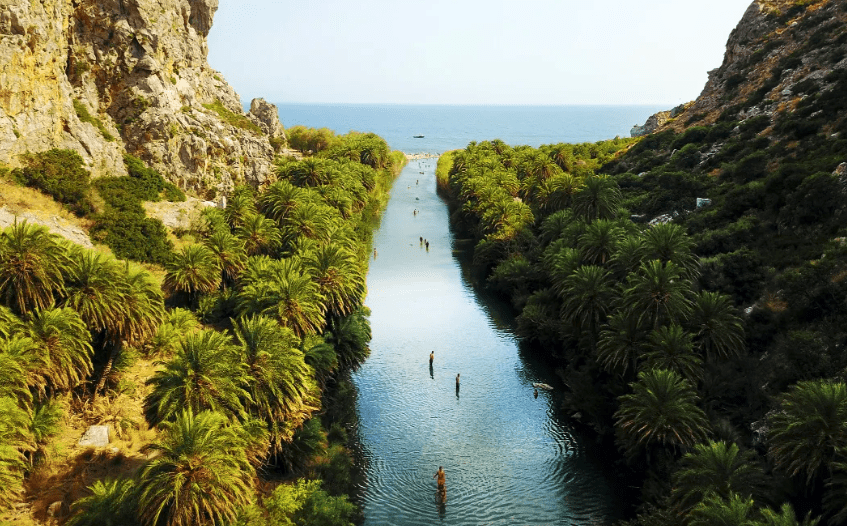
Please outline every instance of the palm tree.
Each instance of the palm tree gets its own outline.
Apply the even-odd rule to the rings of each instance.
[[[125,299],[124,275],[120,271],[115,261],[104,254],[78,247],[71,252],[72,278],[68,279],[66,296],[61,306],[71,308],[79,314],[89,330],[96,334],[108,332],[115,334],[120,333],[120,326],[125,317],[122,310]]]
[[[273,220],[269,219],[258,213],[250,213],[243,217],[241,225],[236,230],[236,235],[243,241],[246,252],[248,256],[261,255],[272,255],[276,253],[281,244],[281,234]]]
[[[271,263],[262,280],[242,280],[244,284],[237,297],[238,311],[242,314],[262,314],[274,317],[283,325],[292,329],[298,337],[320,331],[324,324],[325,300],[315,283],[295,257]],[[244,275],[252,273],[250,265]]]
[[[214,233],[203,241],[205,246],[212,252],[217,260],[217,264],[222,273],[222,283],[232,284],[236,281],[246,265],[247,255],[246,249],[243,241],[228,232],[219,231]],[[257,214],[253,214],[258,217],[262,217]]]
[[[294,185],[290,182],[286,180],[279,180],[270,185],[264,193],[257,200],[258,206],[261,212],[267,217],[275,221],[280,227],[287,218],[293,209],[297,207],[304,199],[306,191]]]
[[[140,517],[143,523],[149,526],[188,526],[200,524],[223,525],[235,522],[238,510],[251,502],[253,497],[255,470],[249,461],[247,451],[251,446],[241,426],[231,423],[226,416],[210,411],[204,411],[196,414],[189,409],[177,414],[174,422],[165,422],[160,440],[148,448],[159,454],[141,469],[138,479],[138,494]]]
[[[574,213],[590,221],[597,219],[615,219],[622,198],[616,182],[605,176],[597,175],[585,178],[581,189],[574,195],[573,204]]]
[[[569,144],[560,143],[553,146],[549,152],[550,156],[563,171],[570,172],[572,168],[574,160],[573,153],[573,146]]]
[[[627,235],[618,241],[614,253],[611,258],[610,262],[615,271],[616,276],[622,279],[639,268],[644,260],[646,248],[642,237],[637,235]]]
[[[742,452],[737,445],[711,441],[704,444],[698,444],[680,460],[679,469],[673,474],[673,487],[671,499],[681,513],[685,513],[704,499],[707,495],[713,494],[729,500],[731,494],[759,499],[767,496],[767,481],[753,451],[747,450]]]
[[[831,474],[836,454],[847,449],[847,386],[843,383],[824,380],[799,382],[783,395],[779,412],[773,414],[769,420],[769,456],[773,459],[775,466],[791,476],[806,475],[806,485],[818,477]]]
[[[0,305],[0,337],[8,338],[24,329],[24,322],[19,318],[7,307]]]
[[[689,316],[692,303],[689,297],[691,293],[690,283],[682,277],[681,269],[671,261],[664,264],[657,260],[643,262],[637,273],[630,275],[622,297],[622,306],[630,312],[636,314],[645,325],[656,328],[663,324],[685,319]]]
[[[369,320],[370,310],[364,306],[360,306],[348,316],[337,318],[333,318],[329,327],[329,331],[324,334],[325,340],[333,346],[341,366],[347,368],[356,368],[367,358],[370,353],[369,343],[372,335]]]
[[[160,324],[155,333],[144,345],[144,351],[147,356],[153,356],[162,357],[172,355],[176,350],[180,339],[185,335],[198,329],[200,325],[193,313],[187,309],[175,308],[168,315],[164,323]]]
[[[24,334],[16,334],[10,338],[0,341],[0,362],[7,369],[0,372],[0,396],[12,395],[17,397],[23,403],[27,409],[31,409],[32,396],[29,389],[31,387],[37,390],[40,396],[46,395],[47,382],[43,374],[49,367],[49,358],[46,351],[40,348],[37,342]]]
[[[211,410],[242,419],[246,416],[241,400],[250,400],[249,394],[243,387],[247,382],[244,365],[239,358],[239,352],[228,335],[212,330],[202,330],[185,337],[179,344],[175,356],[160,369],[146,383],[152,386],[152,390],[145,400],[145,409],[148,421],[154,424],[173,419],[186,407],[196,412]]]
[[[307,186],[311,187],[330,184],[332,180],[332,173],[328,160],[315,157],[310,157],[293,164],[291,171],[292,182],[298,186]]]
[[[832,463],[830,470],[832,474],[826,483],[826,491],[823,501],[824,510],[831,516],[829,524],[843,524],[847,518],[847,488],[847,462],[845,462],[845,454],[842,450],[837,456],[838,460]]]
[[[64,291],[64,277],[68,272],[70,261],[67,254],[66,245],[44,227],[39,225],[31,225],[24,221],[20,224],[16,221],[14,225],[6,228],[0,234],[0,301],[20,314],[26,314],[33,310],[49,308]]]
[[[77,387],[92,373],[92,359],[93,351],[90,341],[91,336],[85,323],[77,312],[69,308],[57,308],[34,312],[28,324],[28,334],[46,354],[47,369],[40,371],[54,390],[67,390]]]
[[[537,199],[541,208],[548,211],[556,211],[566,209],[571,206],[574,194],[578,191],[581,185],[581,181],[576,177],[568,173],[560,173],[540,183]]]
[[[688,526],[761,526],[753,499],[749,497],[744,497],[733,493],[727,499],[714,494],[710,495],[690,511]]]
[[[0,413],[3,417],[0,421],[0,485],[3,489],[0,493],[0,508],[9,507],[23,491],[23,480],[26,467],[24,452],[34,451],[34,440],[30,432],[31,424],[31,417],[28,411],[20,407],[14,398],[3,395],[0,399]]]
[[[634,391],[630,394],[621,396],[619,409],[615,413],[617,442],[630,461],[646,450],[649,458],[650,449],[659,446],[675,450],[687,450],[705,439],[709,429],[709,425],[704,413],[697,405],[698,398],[691,384],[681,376],[671,370],[656,369],[638,372],[638,380],[630,385]]]
[[[336,229],[340,226],[341,217],[338,211],[327,205],[307,202],[301,203],[290,211],[287,217],[280,225],[283,242],[287,245],[291,245],[299,236],[322,242],[329,242]]]
[[[72,515],[66,524],[70,526],[133,526],[138,525],[137,493],[136,482],[131,478],[116,478],[112,479],[98,480],[87,489],[92,493],[77,500],[72,505]]]
[[[597,361],[607,372],[616,372],[625,378],[630,371],[634,374],[637,368],[637,362],[641,354],[648,333],[639,322],[638,317],[621,310],[617,310],[609,317],[607,323],[601,330],[597,350]]]
[[[643,368],[648,369],[665,369],[674,371],[696,386],[702,372],[702,361],[693,351],[692,336],[683,330],[679,325],[672,324],[654,329],[648,336],[648,340],[643,357]]]
[[[687,235],[681,226],[673,223],[662,223],[654,226],[645,231],[643,238],[645,243],[646,257],[650,259],[656,259],[664,263],[671,261],[684,270],[684,274],[689,278],[695,278],[699,271],[699,264],[697,259],[692,253],[693,242]]]
[[[321,338],[314,336],[311,338],[318,338],[317,342],[311,343],[307,337],[304,342],[303,347],[306,349],[304,353],[304,359],[305,363],[312,367],[316,378],[320,385],[324,386],[329,379],[334,375],[338,368],[339,364],[338,357],[332,344],[326,342]]]
[[[691,317],[688,324],[695,331],[695,345],[709,362],[718,358],[724,359],[740,356],[745,346],[743,325],[741,320],[736,314],[729,296],[714,292],[703,291],[695,296]]]
[[[319,292],[326,298],[327,311],[330,316],[343,316],[352,312],[362,301],[365,294],[365,278],[363,270],[352,251],[336,243],[329,243],[306,253],[303,262],[317,284]]]
[[[304,355],[297,349],[298,339],[291,330],[281,326],[273,319],[261,315],[239,318],[234,324],[234,331],[240,347],[240,361],[246,365],[246,370],[244,390],[250,396],[244,400],[244,407],[253,415],[267,422],[286,421],[294,428],[298,427],[320,407],[317,389],[312,376],[313,372],[304,360]],[[284,440],[291,437],[280,437]]]
[[[183,293],[187,295],[190,302],[194,302],[201,293],[210,293],[215,291],[219,286],[221,279],[221,272],[214,253],[203,245],[194,244],[185,247],[175,255],[172,261],[166,265],[167,272],[162,283],[163,289],[170,294]]]
[[[247,187],[239,187],[230,195],[223,213],[230,230],[233,231],[243,224],[244,218],[249,215],[257,212],[255,203],[251,190]]]
[[[586,227],[585,231],[579,238],[578,248],[582,251],[584,261],[590,264],[604,266],[616,250],[617,245],[624,238],[624,231],[612,221],[600,219],[592,222]]]
[[[565,292],[562,296],[562,316],[564,320],[572,323],[587,334],[592,352],[595,351],[597,335],[599,328],[611,306],[615,296],[615,290],[609,272],[601,267],[592,265],[584,265],[577,268],[572,275],[566,279],[564,288]]]

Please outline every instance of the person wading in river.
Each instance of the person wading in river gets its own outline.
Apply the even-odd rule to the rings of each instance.
[[[437,483],[438,489],[439,494],[444,495],[446,492],[446,475],[441,465],[438,470],[433,477],[433,478],[437,479]]]
[[[429,357],[429,361],[430,367],[432,366],[434,358],[434,351],[432,351]]]

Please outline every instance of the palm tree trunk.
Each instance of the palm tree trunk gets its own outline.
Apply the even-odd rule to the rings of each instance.
[[[92,406],[96,403],[99,392],[104,388],[105,382],[113,367],[115,360],[119,354],[122,346],[120,342],[112,345],[112,349],[108,360],[101,373],[100,377],[92,395]]]

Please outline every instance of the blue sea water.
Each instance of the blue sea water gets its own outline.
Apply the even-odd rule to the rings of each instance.
[[[511,145],[527,145],[535,147],[545,144],[590,142],[628,136],[633,125],[642,124],[653,113],[668,109],[672,105],[594,106],[520,106],[361,104],[307,104],[277,103],[280,119],[286,128],[298,125],[317,128],[326,127],[340,134],[352,131],[373,132],[384,138],[392,149],[410,153],[442,153],[449,150],[464,148],[471,141],[500,139]],[[413,138],[422,134],[424,138]]]

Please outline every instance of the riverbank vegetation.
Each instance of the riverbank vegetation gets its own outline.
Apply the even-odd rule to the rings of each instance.
[[[0,508],[28,509],[38,523],[54,518],[71,525],[284,524],[350,525],[360,512],[348,499],[356,481],[345,426],[352,423],[353,392],[346,373],[367,358],[370,333],[367,308],[363,305],[372,231],[405,158],[374,134],[329,135],[327,147],[310,157],[277,159],[277,178],[265,188],[237,187],[222,208],[207,208],[196,226],[173,239],[158,221],[146,218],[140,202],[155,199],[185,200],[184,195],[137,159],[126,157],[130,176],[89,180],[74,153],[58,150],[34,156],[30,168],[6,175],[60,198],[70,192],[88,199],[91,205],[76,211],[92,220],[94,239],[108,244],[115,256],[71,244],[38,225],[20,222],[0,232],[0,460]],[[109,425],[113,439],[108,449],[76,449],[79,428],[92,424]],[[73,167],[70,191],[56,185],[68,165]],[[152,231],[131,225],[157,222]]]
[[[847,449],[847,388],[844,383],[847,310],[845,222],[841,176],[833,172],[847,153],[844,140],[835,135],[769,135],[761,117],[741,122],[720,122],[679,133],[667,131],[635,141],[614,140],[594,144],[511,147],[499,141],[472,143],[439,159],[438,185],[450,205],[454,227],[475,239],[473,265],[486,286],[509,299],[518,311],[517,330],[526,345],[554,358],[567,391],[565,407],[576,425],[586,425],[618,452],[629,485],[636,488],[633,525],[724,524],[843,524],[847,508],[843,490]]]

